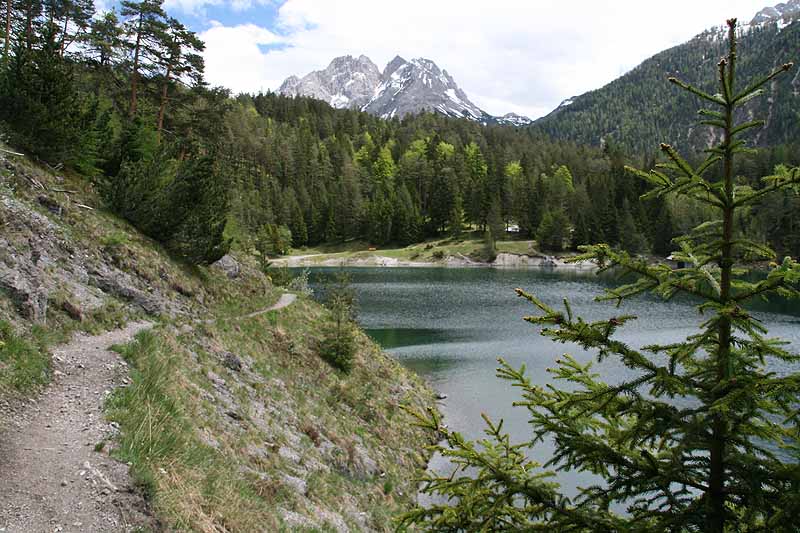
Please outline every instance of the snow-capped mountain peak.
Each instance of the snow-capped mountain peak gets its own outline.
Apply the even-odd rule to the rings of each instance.
[[[512,113],[508,113],[497,119],[499,124],[510,125],[520,127],[526,126],[532,124],[533,120],[526,116],[511,112]]]
[[[325,70],[313,72],[301,78],[292,75],[284,81],[279,90],[280,94],[309,96],[327,101],[334,107],[359,109],[387,119],[425,111],[437,112],[451,117],[466,118],[486,124],[493,123],[519,126],[531,123],[527,117],[511,114],[501,117],[493,117],[471,102],[447,71],[441,68],[432,60],[420,57],[409,61],[398,55],[389,62],[381,73],[368,57],[362,55],[357,58],[346,56],[335,58]]]
[[[365,55],[355,57],[349,55],[334,58],[326,69],[312,72],[302,78],[291,76],[285,80],[279,89],[280,94],[308,96],[327,101],[334,107],[341,108],[355,107],[360,109],[372,96],[372,90],[375,85],[380,82],[381,74],[376,65]]]
[[[389,62],[384,70],[381,83],[375,88],[372,99],[361,109],[384,118],[401,117],[410,113],[417,113],[423,110],[432,111],[455,117],[467,117],[479,121],[486,113],[472,103],[446,71],[441,69],[431,60],[419,57],[408,61],[397,55],[393,60]]]
[[[774,6],[769,6],[764,8],[757,13],[751,21],[749,25],[753,26],[774,21],[780,21],[783,19],[793,18],[800,15],[800,0],[788,0],[787,2],[781,3]]]

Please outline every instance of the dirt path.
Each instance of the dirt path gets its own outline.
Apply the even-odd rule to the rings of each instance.
[[[0,533],[112,532],[129,531],[141,526],[152,527],[154,522],[141,495],[135,492],[126,466],[94,448],[96,444],[113,438],[116,429],[104,419],[103,402],[115,387],[127,384],[128,366],[118,354],[107,349],[113,345],[129,342],[135,334],[151,326],[148,322],[136,322],[121,329],[94,336],[78,335],[69,344],[58,347],[53,353],[54,379],[42,396],[16,410],[8,420],[0,420]],[[238,321],[290,306],[298,296],[286,292],[270,307],[236,318]]]
[[[133,490],[126,465],[118,462],[101,451],[95,451],[95,445],[114,436],[114,427],[103,418],[104,399],[114,388],[127,382],[127,366],[119,355],[108,350],[111,345],[129,342],[136,333],[149,327],[150,323],[138,322],[121,329],[94,336],[78,335],[69,344],[58,347],[53,353],[54,373],[53,382],[38,399],[17,410],[0,432],[0,532],[14,533],[65,532],[112,532],[129,531],[138,526],[153,525],[141,496]]]
[[[266,313],[284,308],[292,304],[296,300],[297,296],[291,293],[283,293],[277,302],[269,307],[253,312],[244,315],[240,315],[227,318],[217,318],[205,320],[204,323],[211,324],[225,320],[232,320],[237,321],[255,317]]]
[[[250,313],[236,318],[239,319],[246,319],[251,318],[267,313],[271,311],[278,310],[286,307],[292,304],[296,300],[297,296],[291,293],[283,293],[277,302],[271,306],[265,309]]]

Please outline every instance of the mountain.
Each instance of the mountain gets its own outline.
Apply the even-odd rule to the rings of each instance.
[[[800,0],[790,0],[789,2],[781,3],[771,7],[766,7],[757,13],[750,23],[752,25],[760,24],[774,20],[795,16],[800,12]]]
[[[555,138],[596,145],[609,140],[633,152],[651,152],[666,140],[684,150],[699,150],[708,147],[713,140],[711,128],[697,125],[700,100],[685,93],[666,81],[670,75],[713,92],[718,60],[727,53],[725,38],[727,27],[715,27],[701,33],[686,43],[664,51],[648,59],[626,74],[601,88],[566,100],[549,114],[535,121],[532,127]],[[738,52],[738,77],[742,82],[764,75],[772,68],[790,61],[800,62],[800,0],[792,0],[786,3],[763,9],[750,22],[741,25]],[[750,142],[759,146],[793,143],[800,137],[800,70],[796,67],[791,73],[780,78],[766,88],[767,97],[754,99],[743,111],[743,115],[763,118],[768,122],[764,128],[754,130]]]
[[[526,126],[532,122],[529,118],[512,113],[499,117],[492,116],[473,103],[446,70],[440,69],[435,62],[424,58],[418,58],[408,61],[398,55],[391,60],[381,73],[368,57],[362,55],[357,58],[349,55],[335,58],[324,70],[314,71],[301,78],[291,76],[285,80],[278,90],[280,94],[292,96],[308,96],[325,101],[334,107],[358,109],[386,119],[427,111],[435,112],[458,118],[465,118],[485,124],[496,124],[516,126]]]
[[[346,56],[335,58],[326,69],[312,72],[300,79],[295,76],[291,76],[285,80],[279,89],[280,94],[307,96],[326,101],[336,108],[361,108],[373,98],[375,87],[382,82],[382,75],[378,68],[368,57],[362,55],[357,58]]]

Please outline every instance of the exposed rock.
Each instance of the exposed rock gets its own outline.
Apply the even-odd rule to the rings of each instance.
[[[222,362],[224,366],[231,370],[238,372],[242,371],[242,362],[240,358],[236,355],[228,351],[224,351],[221,355]]]
[[[156,315],[163,311],[161,303],[155,298],[136,288],[130,276],[123,272],[119,271],[113,271],[104,267],[90,271],[90,281],[103,291],[129,301],[142,308],[147,314]]]
[[[67,300],[65,300],[62,305],[62,307],[67,314],[74,320],[81,322],[83,322],[85,317],[83,312],[81,308]]]
[[[374,476],[380,473],[380,469],[377,463],[372,459],[364,446],[360,444],[356,444],[352,451],[352,472],[363,477],[369,477]]]
[[[283,509],[281,511],[283,521],[289,527],[288,532],[295,529],[300,530],[313,530],[315,531],[319,529],[319,524],[309,518],[291,510]]]
[[[324,100],[338,108],[361,108],[367,104],[374,95],[375,88],[381,83],[381,74],[377,66],[367,57],[362,55],[357,58],[348,55],[333,59],[326,69],[312,72],[300,79],[295,76],[291,76],[285,80],[279,89],[280,94],[308,96]]]
[[[282,458],[288,461],[295,463],[300,463],[300,455],[296,451],[289,447],[285,446],[281,446],[278,450],[278,455]]]
[[[230,255],[226,255],[211,265],[212,267],[222,271],[228,278],[233,279],[237,278],[241,272],[241,266],[237,260]]]
[[[773,6],[766,7],[759,11],[750,22],[751,25],[757,25],[770,22],[784,18],[789,18],[800,14],[800,0],[788,0],[787,2],[783,2]]]
[[[307,485],[306,481],[298,477],[292,476],[293,475],[283,474],[282,479],[283,483],[290,488],[300,495],[305,495],[307,491]]]
[[[15,271],[11,271],[5,267],[0,267],[0,288],[7,291],[22,316],[34,322],[44,322],[46,318],[48,299],[48,294],[45,288],[40,285],[34,274],[29,271],[24,273],[22,269]]]
[[[503,267],[545,267],[554,268],[579,269],[595,269],[596,265],[591,262],[568,263],[558,257],[550,256],[536,256],[506,253],[499,253],[492,265]]]

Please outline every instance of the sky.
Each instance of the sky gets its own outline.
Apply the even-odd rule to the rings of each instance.
[[[645,0],[302,0],[164,0],[167,11],[198,33],[205,43],[206,80],[212,85],[222,85],[235,93],[276,90],[285,78],[325,68],[334,56],[367,54],[381,69],[397,54],[407,59],[425,56],[449,72],[474,103],[495,116],[514,112],[534,118],[545,115],[565,99],[605,85],[657,52],[682,43],[709,27],[719,25],[732,16],[748,22],[757,11],[777,0],[672,0],[668,2]]]

